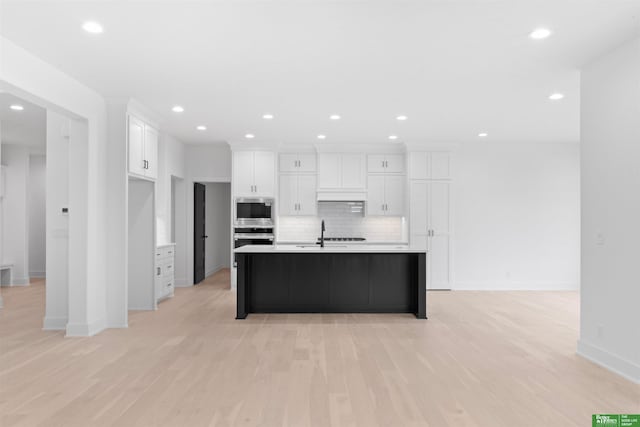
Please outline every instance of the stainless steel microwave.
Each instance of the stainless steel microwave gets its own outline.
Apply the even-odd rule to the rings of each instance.
[[[273,227],[274,222],[273,217],[275,204],[273,198],[236,198],[234,206],[234,227],[261,227],[268,228]]]

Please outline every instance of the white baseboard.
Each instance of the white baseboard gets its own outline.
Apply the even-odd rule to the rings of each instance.
[[[42,279],[46,278],[46,272],[37,272],[33,271],[35,272],[29,272],[29,275],[30,279]]]
[[[472,282],[454,282],[452,289],[455,290],[476,290],[499,291],[537,290],[544,291],[572,291],[579,290],[579,286],[578,283],[565,282],[541,282],[527,281],[523,282],[513,281],[474,281]]]
[[[74,324],[68,323],[66,326],[66,337],[88,337],[93,336],[106,329],[106,325],[104,319],[99,320],[91,323],[78,323]]]
[[[189,287],[193,286],[193,283],[187,280],[186,278],[182,277],[180,278],[176,278],[175,281],[175,287]]]
[[[11,278],[12,282],[11,284],[2,284],[3,287],[27,286],[31,283],[28,277],[24,277],[20,278],[13,277]]]
[[[43,330],[65,330],[67,325],[67,317],[45,317],[43,320]]]
[[[606,350],[592,344],[588,343],[583,340],[579,340],[577,344],[577,354],[592,362],[605,368],[635,383],[640,384],[640,365],[634,363],[628,360],[622,358]]]

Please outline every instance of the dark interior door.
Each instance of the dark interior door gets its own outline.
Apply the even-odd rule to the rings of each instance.
[[[206,187],[202,184],[196,183],[194,185],[194,284],[200,283],[205,277],[205,241],[207,237],[205,231],[205,191]]]

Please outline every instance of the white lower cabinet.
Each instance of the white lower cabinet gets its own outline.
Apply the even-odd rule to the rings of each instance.
[[[431,181],[415,180],[411,182],[410,197],[410,244],[418,248],[427,249],[427,289],[451,289],[452,282],[451,245],[451,181]]]
[[[158,246],[155,255],[155,290],[156,300],[160,300],[169,297],[173,296],[175,287],[175,244],[167,244],[169,245]]]

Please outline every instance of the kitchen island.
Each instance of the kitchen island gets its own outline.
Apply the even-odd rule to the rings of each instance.
[[[237,319],[245,319],[249,313],[412,313],[419,319],[426,319],[426,250],[414,249],[400,245],[366,245],[326,246],[322,248],[317,245],[248,245],[236,249],[237,269]]]

